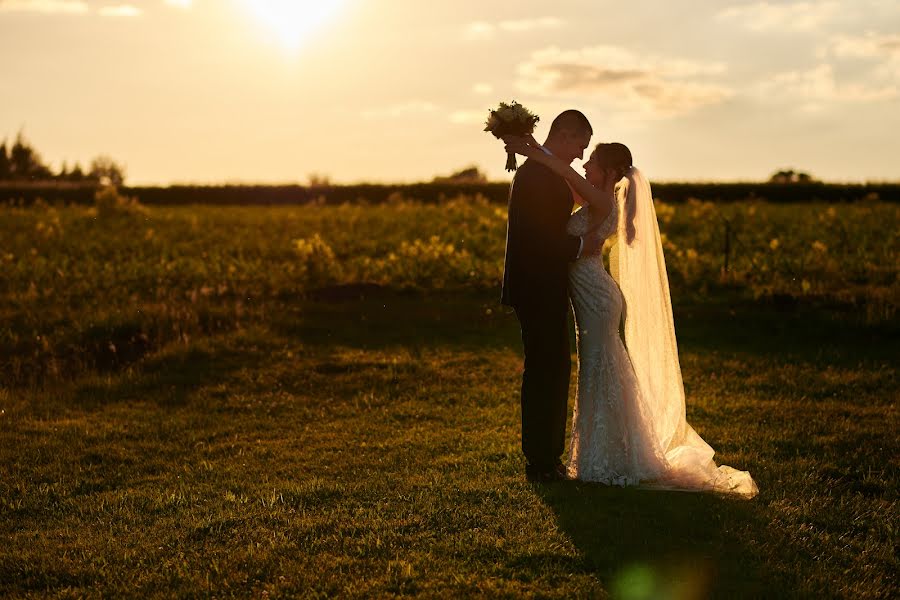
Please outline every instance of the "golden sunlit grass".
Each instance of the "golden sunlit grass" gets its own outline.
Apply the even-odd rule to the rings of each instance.
[[[229,330],[251,318],[264,318],[271,305],[324,286],[367,284],[396,289],[496,291],[502,272],[506,210],[483,199],[465,196],[433,206],[397,199],[383,205],[355,204],[277,208],[231,207],[153,208],[111,192],[101,192],[95,207],[55,207],[41,203],[31,208],[4,208],[0,260],[3,270],[0,311],[0,365],[5,376],[16,382],[38,381],[48,376],[67,376],[82,369],[126,363],[150,349],[181,338]],[[900,286],[896,266],[900,260],[899,206],[875,203],[836,206],[741,203],[722,205],[696,201],[680,205],[658,204],[670,282],[676,300],[699,300],[726,292],[793,312],[804,306],[835,305],[846,307],[848,318],[876,324],[893,319],[900,304]],[[726,221],[730,230],[729,270],[723,274]]]
[[[898,520],[896,316],[865,314],[870,293],[894,293],[897,244],[891,205],[822,207],[808,220],[809,207],[723,206],[748,248],[722,279],[719,238],[698,225],[719,215],[703,203],[662,209],[690,421],[718,452],[718,461],[752,471],[762,493],[750,503],[694,494],[642,492],[576,484],[536,488],[524,483],[518,441],[519,335],[514,317],[496,303],[506,214],[493,204],[462,200],[435,207],[400,201],[382,206],[155,209],[105,195],[105,209],[37,207],[4,209],[1,231],[0,540],[0,593],[12,596],[387,596],[392,595],[585,597],[890,597],[898,592],[895,524]],[[789,278],[801,264],[811,289]],[[857,243],[842,246],[842,230]]]

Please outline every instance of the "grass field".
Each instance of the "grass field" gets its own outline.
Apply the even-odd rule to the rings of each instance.
[[[775,207],[758,203],[718,209],[701,203],[659,210],[670,264],[690,423],[717,449],[719,462],[752,471],[762,493],[750,502],[693,494],[625,490],[573,483],[534,487],[524,482],[518,443],[518,386],[521,362],[516,319],[496,303],[505,219],[493,204],[459,201],[442,207],[403,202],[374,207],[130,209],[126,207],[5,209],[0,227],[0,361],[0,592],[8,596],[421,596],[654,597],[813,597],[890,598],[900,593],[898,550],[898,431],[897,208],[887,205]],[[727,218],[743,246],[722,274],[722,247],[708,223]]]

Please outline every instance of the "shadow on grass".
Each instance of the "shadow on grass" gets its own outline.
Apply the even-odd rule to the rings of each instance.
[[[362,349],[383,349],[400,346],[412,348],[424,346],[441,346],[450,349],[494,349],[517,348],[520,342],[517,322],[510,308],[499,305],[495,296],[482,293],[462,292],[434,293],[382,290],[359,299],[339,302],[308,301],[289,307],[283,314],[271,317],[270,325],[274,332],[312,346],[344,346]]]
[[[110,380],[95,379],[82,384],[75,393],[76,403],[85,408],[97,407],[124,401],[152,401],[163,407],[176,407],[188,405],[192,393],[206,385],[226,381],[230,373],[240,369],[258,367],[263,357],[262,353],[228,346],[215,348],[199,347],[186,347],[171,349],[164,354],[144,361],[132,373],[123,373]]]
[[[556,484],[535,486],[536,493],[555,513],[559,526],[582,554],[585,569],[595,574],[614,598],[646,598],[767,597],[766,591],[773,589],[771,578],[748,558],[753,554],[736,532],[757,529],[761,524],[754,524],[754,506],[747,502],[703,494],[628,489],[576,482],[565,482]]]
[[[305,344],[321,346],[337,345],[366,349],[382,349],[390,347],[444,346],[453,349],[511,349],[520,353],[521,345],[518,324],[512,310],[499,304],[495,295],[483,292],[407,293],[381,289],[359,298],[340,301],[307,301],[288,307],[282,314],[272,317],[271,325],[275,333],[300,340]],[[779,307],[763,301],[722,297],[698,303],[687,302],[675,305],[675,325],[680,347],[693,351],[761,355],[774,358],[810,360],[827,364],[858,364],[859,360],[891,361],[900,359],[900,321],[868,326],[846,311],[799,306]],[[574,350],[574,330],[570,335]]]
[[[873,325],[862,323],[859,316],[845,309],[828,309],[795,305],[780,307],[761,301],[715,299],[701,304],[691,303],[675,306],[675,327],[680,347],[697,351],[709,351],[791,358],[798,357],[833,364],[858,364],[860,360],[893,361],[900,357],[900,322],[894,321]]]

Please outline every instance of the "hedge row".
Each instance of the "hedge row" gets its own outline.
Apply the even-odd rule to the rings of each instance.
[[[427,203],[437,203],[461,195],[481,195],[498,204],[506,204],[509,183],[501,182],[474,184],[429,183],[387,185],[369,184],[311,187],[296,185],[268,186],[201,186],[129,187],[121,190],[123,194],[137,197],[143,203],[149,205],[300,205],[310,203],[334,204],[361,202],[376,204],[389,202],[394,198],[414,199]],[[653,187],[655,197],[671,203],[680,203],[692,198],[716,202],[729,202],[758,199],[774,203],[822,202],[836,203],[875,200],[900,203],[900,184],[831,184],[819,183],[797,184],[735,183],[656,183]],[[69,204],[91,204],[97,189],[90,185],[17,184],[0,186],[0,203],[30,204],[39,198],[47,202],[63,202]]]

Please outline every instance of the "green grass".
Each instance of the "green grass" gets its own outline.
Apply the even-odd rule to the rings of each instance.
[[[18,385],[76,376],[89,370],[119,368],[171,342],[228,331],[251,322],[266,322],[271,311],[317,287],[365,282],[392,289],[495,293],[502,272],[506,211],[479,198],[461,197],[437,206],[398,200],[386,204],[294,207],[177,207],[134,211],[104,195],[98,209],[39,205],[31,208],[3,208],[0,229],[0,376]],[[674,297],[702,301],[724,293],[779,306],[841,306],[855,320],[872,324],[895,321],[900,303],[900,206],[873,202],[850,205],[774,205],[758,202],[723,205],[695,201],[682,205],[657,205]],[[729,270],[723,273],[726,222],[730,233]]]
[[[519,448],[518,401],[521,361],[516,318],[496,304],[497,290],[488,277],[502,247],[502,220],[490,206],[445,208],[402,204],[370,209],[152,209],[148,215],[94,220],[81,209],[58,209],[61,235],[35,236],[36,222],[52,220],[54,209],[10,210],[0,228],[7,269],[3,273],[3,374],[0,407],[0,594],[12,597],[135,596],[427,596],[644,597],[812,597],[889,598],[899,594],[898,533],[898,324],[895,318],[873,319],[851,302],[834,304],[801,290],[788,301],[755,294],[752,282],[707,280],[707,294],[695,293],[688,277],[676,287],[676,322],[691,423],[717,451],[717,461],[751,471],[762,492],[750,502],[697,494],[627,490],[575,483],[535,487],[525,482]],[[447,238],[452,227],[465,228],[470,260],[480,269],[469,281],[439,247],[417,251],[446,275],[363,264],[363,258],[386,259],[406,239]],[[334,284],[374,279],[379,285],[306,294],[318,281],[287,267],[317,263],[290,245],[318,231],[345,270]],[[683,249],[694,238],[673,234],[671,239]],[[865,221],[846,207],[849,223]]]

